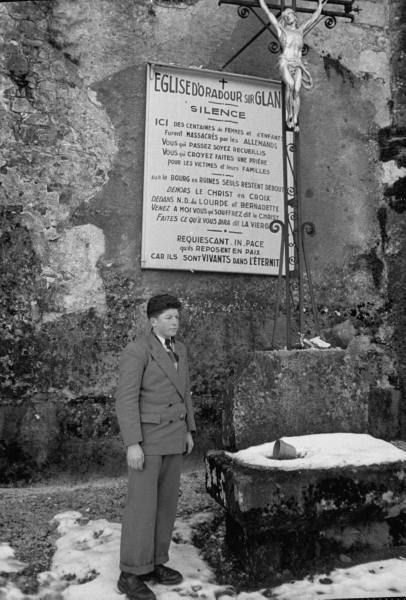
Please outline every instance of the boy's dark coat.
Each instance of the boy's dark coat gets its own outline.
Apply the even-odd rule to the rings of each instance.
[[[181,342],[176,341],[176,352],[180,358],[177,371],[168,353],[158,339],[152,333],[128,344],[122,354],[120,362],[119,381],[115,396],[116,400],[116,410],[121,432],[126,446],[141,442],[144,454],[163,455],[184,453],[186,431],[195,431],[195,423],[190,391],[189,374],[186,349]]]

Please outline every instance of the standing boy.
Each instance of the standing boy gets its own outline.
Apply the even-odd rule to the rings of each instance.
[[[168,559],[168,554],[176,513],[183,454],[192,452],[195,426],[190,390],[186,346],[174,339],[179,327],[179,312],[181,305],[177,298],[167,294],[151,297],[147,305],[147,314],[151,327],[151,333],[127,345],[121,357],[118,387],[116,393],[116,410],[122,436],[127,447],[128,479],[128,496],[122,523],[120,562],[121,572],[117,588],[131,600],[153,600],[157,597],[145,583],[146,579],[165,585],[174,585],[182,582],[182,574],[163,565]]]

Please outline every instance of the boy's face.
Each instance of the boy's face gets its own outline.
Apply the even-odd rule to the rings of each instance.
[[[179,326],[179,309],[168,309],[163,312],[158,315],[160,316],[151,317],[150,321],[153,329],[156,334],[162,337],[166,338],[170,338],[175,336],[178,330]]]

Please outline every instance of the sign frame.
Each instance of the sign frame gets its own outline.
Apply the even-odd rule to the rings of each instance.
[[[212,272],[252,275],[276,276],[281,274],[280,261],[281,236],[270,232],[269,225],[274,220],[285,221],[283,174],[283,120],[282,83],[276,80],[219,71],[147,62],[143,203],[141,269],[150,269]],[[193,138],[184,139],[183,134],[186,130],[181,126],[175,131],[169,123],[173,116],[170,112],[157,115],[156,106],[157,93],[168,93],[173,97],[180,96],[182,102],[192,111],[195,118],[199,110],[198,119],[192,126],[210,127],[205,120],[208,111],[207,120],[213,123],[222,121],[219,117],[231,114],[229,130],[240,132],[243,143],[239,144],[238,135],[220,138],[234,140],[233,150],[251,152],[247,158],[233,152],[221,154],[191,152],[186,149],[192,144]],[[224,156],[224,164],[197,161],[186,159],[182,163],[194,163],[187,168],[202,164],[216,164],[217,178],[211,177],[184,175],[186,167],[180,164],[171,165],[172,171],[179,169],[179,173],[170,173],[169,162],[181,163],[181,144],[185,154]],[[202,202],[209,207],[216,199],[192,197],[187,193],[182,196],[172,195],[167,190],[182,189],[181,185],[171,187],[170,182],[177,183],[188,177],[193,180],[191,186],[183,186],[184,191],[190,190],[200,180],[215,181],[220,185],[210,184],[205,188],[204,183],[198,191],[203,194],[224,194],[224,211],[220,207],[210,211],[225,217],[217,219],[215,215],[204,213],[206,206],[201,206]],[[198,211],[198,215],[206,215],[206,223],[211,220],[217,227],[205,227],[201,222],[203,217],[197,217],[201,223],[193,222],[181,225],[179,211]],[[258,128],[259,111],[264,112],[272,101],[272,91],[275,105],[269,106],[274,112],[274,128]],[[238,93],[234,94],[230,91],[226,99],[231,102],[222,102],[221,93],[230,82],[244,89],[259,88],[257,96]],[[255,215],[245,223],[250,223],[244,232],[224,229],[221,233],[216,221],[227,228],[238,222],[236,215],[248,214]],[[161,161],[161,165],[166,161],[160,155],[170,156],[172,147],[176,148],[174,161],[168,158],[168,175],[153,173],[152,163]],[[193,83],[213,94],[219,101],[209,100],[210,106],[197,102],[204,102],[193,87]],[[233,180],[234,174],[228,173],[226,178],[221,176],[230,168],[251,170],[246,180]],[[270,183],[269,156],[279,162],[279,170]],[[246,131],[238,122],[238,115],[246,119],[247,111],[251,111],[251,120]],[[223,88],[208,87],[193,80],[199,79],[207,81],[216,80]],[[249,201],[245,196],[246,189],[239,186],[250,186],[260,193],[247,194],[260,199]],[[246,137],[254,120],[256,124],[258,137]],[[205,148],[228,147],[212,143],[213,137],[209,138]],[[246,160],[267,166],[261,169],[247,166]],[[216,136],[223,127],[211,125],[209,130]],[[170,237],[170,228],[175,224],[173,234],[180,243],[176,245]],[[222,188],[221,181],[225,181],[236,186],[231,188]],[[176,146],[159,147],[159,136],[163,142]],[[171,242],[163,247],[161,243],[164,237]],[[155,251],[153,245],[158,238],[160,247]],[[162,221],[153,223],[154,214]],[[261,236],[252,229],[261,228]],[[261,144],[250,149],[251,144]],[[226,105],[234,108],[220,108]],[[165,132],[174,138],[164,136]],[[282,275],[286,266],[282,265]],[[271,206],[274,212],[268,211]],[[267,97],[264,90],[268,90]]]

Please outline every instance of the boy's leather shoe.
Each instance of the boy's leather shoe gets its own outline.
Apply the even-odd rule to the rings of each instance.
[[[134,574],[123,572],[121,572],[117,585],[119,591],[127,596],[131,600],[157,600],[155,595],[150,588],[146,585],[142,579]]]
[[[175,585],[180,583],[183,581],[183,577],[181,573],[175,570],[170,568],[163,565],[157,565],[152,573],[149,574],[148,577],[155,582],[164,585]]]

